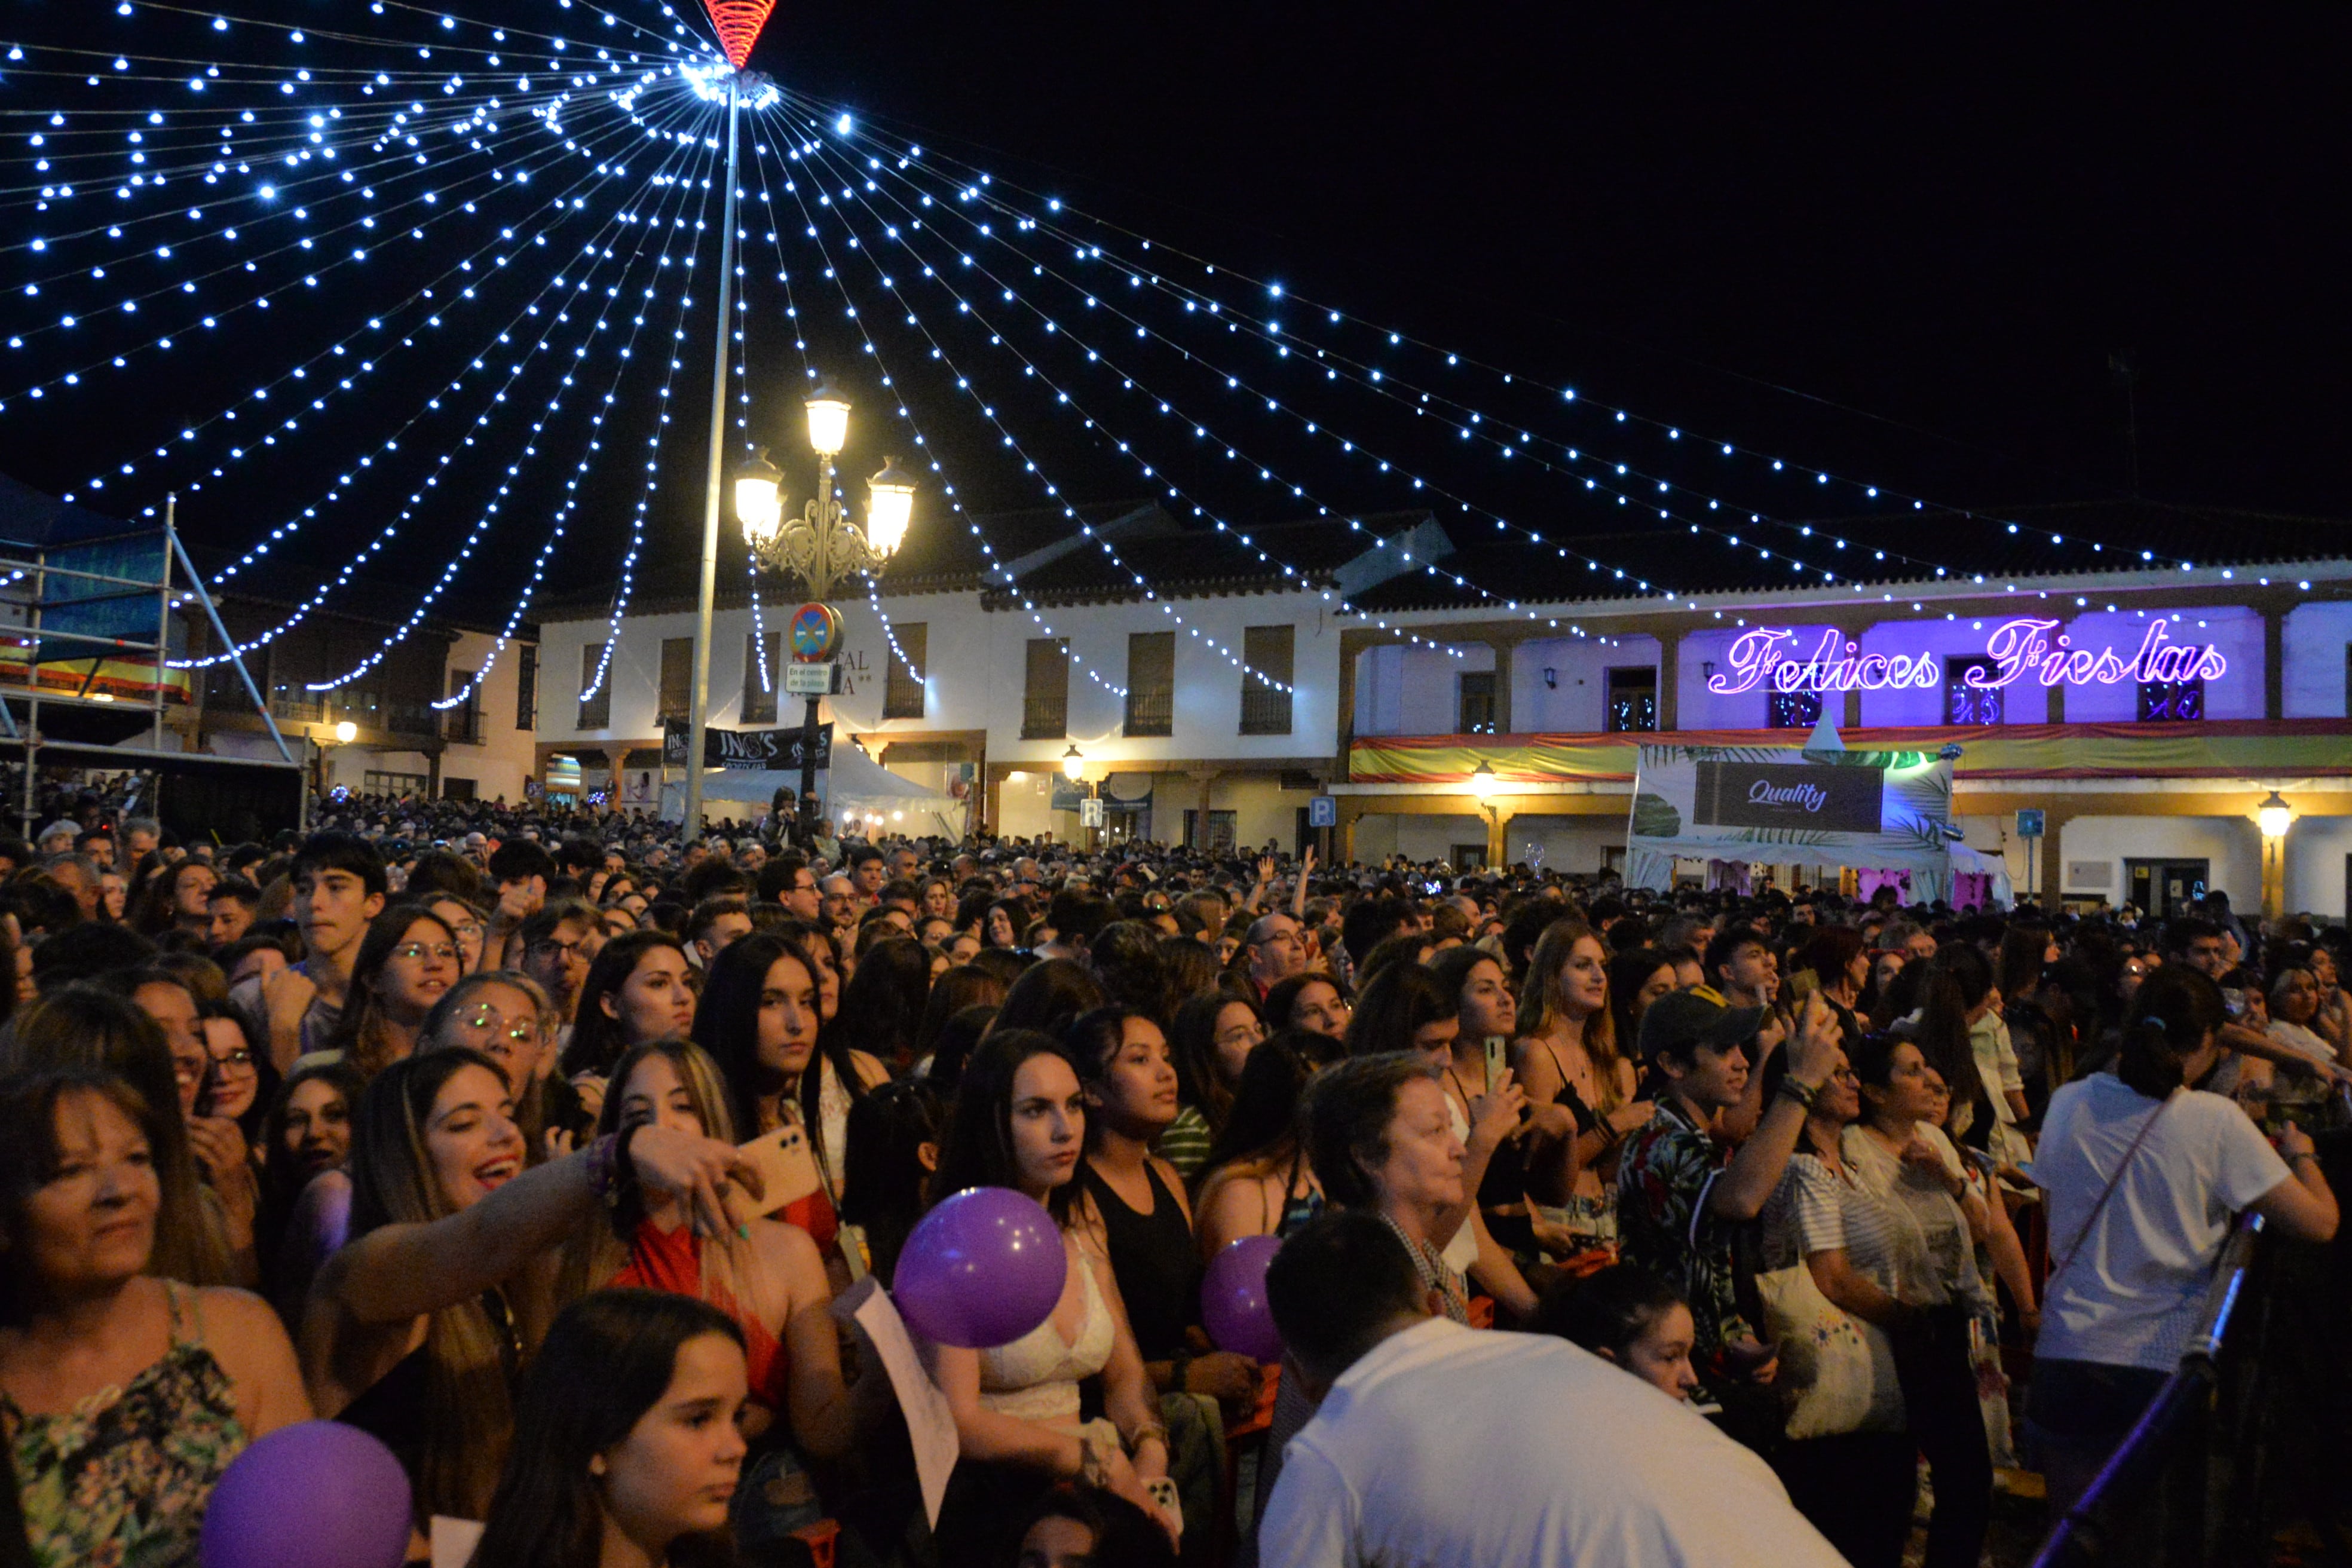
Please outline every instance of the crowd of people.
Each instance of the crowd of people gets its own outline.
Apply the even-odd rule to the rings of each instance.
[[[210,1488],[256,1438],[315,1415],[373,1433],[409,1476],[418,1562],[439,1520],[481,1523],[475,1563],[575,1568],[806,1562],[815,1542],[856,1563],[1836,1563],[1893,1568],[1923,1516],[1929,1568],[1976,1568],[2000,1470],[2034,1468],[2063,1510],[2178,1363],[2234,1216],[2258,1212],[2279,1237],[2329,1241],[2338,1215],[2310,1134],[2340,1120],[2352,1043],[2343,929],[2244,920],[2221,899],[2163,922],[1864,903],[1828,891],[1661,894],[1524,868],[1468,875],[1160,848],[843,839],[727,824],[691,842],[636,816],[352,800],[269,844],[193,844],[87,801],[27,841],[0,839],[0,1127],[1,1564],[191,1563]],[[972,1186],[1018,1190],[1053,1216],[1068,1262],[1060,1300],[1025,1337],[992,1348],[919,1343],[961,1454],[934,1521],[879,1349],[851,1310],[892,1275],[927,1211]],[[1209,1338],[1201,1284],[1224,1247],[1277,1237],[1265,1289],[1286,1353],[1267,1364]],[[804,1193],[774,1195],[744,1143],[788,1130],[814,1169]]]

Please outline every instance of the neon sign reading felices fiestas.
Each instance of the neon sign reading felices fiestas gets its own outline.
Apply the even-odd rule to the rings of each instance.
[[[2220,679],[2229,667],[2218,646],[2171,642],[2164,621],[2152,621],[2136,651],[2126,658],[2111,647],[2076,647],[2056,620],[2026,617],[2002,623],[1987,637],[1982,662],[1962,675],[1967,685],[1981,689],[2002,688],[2031,679],[2044,686],[2074,685],[2158,684]],[[1761,688],[1777,691],[1835,692],[1940,688],[1944,683],[1943,656],[1927,650],[1865,653],[1835,629],[1824,630],[1808,657],[1800,654],[1792,629],[1760,627],[1743,634],[1728,650],[1728,670],[1707,678],[1708,690],[1728,696]]]

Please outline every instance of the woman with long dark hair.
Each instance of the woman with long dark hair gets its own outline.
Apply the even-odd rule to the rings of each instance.
[[[419,1523],[436,1514],[481,1518],[510,1432],[510,1382],[539,1311],[546,1256],[632,1187],[687,1203],[699,1226],[730,1230],[719,1190],[732,1180],[756,1191],[759,1177],[730,1145],[654,1124],[595,1141],[581,1152],[528,1170],[505,1072],[488,1058],[460,1047],[412,1057],[380,1072],[362,1096],[353,1132],[352,1240],[320,1268],[299,1336],[305,1378],[319,1410],[383,1439],[408,1469]]]
[[[1617,1238],[1614,1175],[1622,1140],[1649,1121],[1654,1106],[1637,1097],[1637,1076],[1628,1042],[1617,1035],[1607,951],[1595,932],[1581,921],[1564,920],[1548,926],[1535,944],[1522,984],[1518,1038],[1512,1057],[1529,1101],[1535,1108],[1528,1161],[1531,1171],[1564,1173],[1556,1190],[1541,1194],[1548,1210],[1538,1213],[1549,1250],[1600,1262],[1614,1257]]]
[[[2177,1366],[2206,1295],[2211,1272],[2239,1212],[2252,1210],[2286,1237],[2323,1243],[2336,1237],[2340,1211],[2306,1133],[2290,1121],[2279,1134],[2275,1150],[2231,1100],[2188,1087],[2210,1072],[2221,1056],[2217,1037],[2227,1016],[2213,982],[2184,964],[2166,963],[2140,984],[2126,1017],[2115,1067],[2059,1088],[2049,1103],[2033,1173],[2048,1195],[2050,1255],[2027,1426],[2042,1455],[2053,1517],[2072,1506]]]
[[[842,991],[839,1010],[830,1027],[850,1047],[902,1073],[911,1067],[916,1057],[916,1041],[931,983],[929,954],[913,939],[901,936],[885,939],[866,952]]]
[[[472,1563],[488,1568],[730,1568],[739,1560],[727,1521],[748,1447],[735,1422],[748,1397],[747,1364],[741,1331],[733,1321],[706,1303],[664,1291],[604,1290],[574,1301],[555,1320],[516,1401],[515,1432]]]
[[[1160,1137],[1157,1151],[1188,1183],[1203,1169],[1231,1107],[1234,1090],[1248,1057],[1265,1037],[1265,1022],[1256,1004],[1241,995],[1212,989],[1190,997],[1176,1011],[1168,1035],[1179,1080],[1180,1109],[1176,1119]]]
[[[756,931],[731,943],[712,965],[695,1023],[695,1040],[716,1061],[728,1086],[736,1126],[749,1139],[792,1122],[803,1128],[825,1182],[819,1191],[785,1207],[781,1216],[805,1228],[829,1259],[837,1255],[837,1194],[844,1191],[849,1106],[888,1076],[868,1057],[862,1062],[839,1041],[823,1042],[816,963],[805,950],[778,931]],[[838,1124],[828,1114],[828,1102],[835,1088],[842,1089]]]
[[[1205,1262],[1233,1241],[1248,1236],[1280,1236],[1320,1212],[1323,1199],[1299,1134],[1297,1110],[1301,1094],[1313,1073],[1340,1058],[1335,1041],[1318,1032],[1293,1029],[1277,1033],[1252,1051],[1237,1085],[1227,1123],[1214,1144],[1194,1203],[1199,1249]]]
[[[735,1524],[748,1549],[777,1550],[791,1532],[821,1518],[801,1458],[836,1459],[848,1450],[854,1436],[854,1415],[844,1380],[825,1264],[812,1238],[797,1226],[761,1218],[712,1236],[698,1233],[684,1205],[671,1197],[625,1194],[608,1219],[590,1222],[567,1247],[558,1293],[566,1300],[600,1289],[644,1287],[695,1297],[726,1311],[741,1331],[750,1366],[751,1405],[743,1416],[744,1433],[757,1444],[746,1493],[738,1501]],[[732,1144],[736,1140],[725,1087],[709,1055],[690,1041],[666,1039],[634,1047],[615,1064],[596,1132],[604,1136],[656,1125]]]
[[[586,1075],[605,1080],[612,1074],[615,1061],[631,1049],[654,1040],[685,1038],[692,1027],[696,1004],[694,973],[680,939],[658,930],[643,930],[614,936],[597,952],[580,991],[572,1037],[563,1050],[558,1070],[569,1080]]]
[[[1059,1479],[1081,1479],[1157,1510],[1145,1482],[1167,1474],[1167,1432],[1128,1321],[1109,1261],[1074,1220],[1077,1170],[1086,1138],[1087,1103],[1077,1076],[1054,1039],[1031,1030],[998,1030],[983,1041],[966,1068],[933,1191],[940,1199],[975,1185],[1011,1187],[1041,1203],[1060,1225],[1067,1268],[1063,1294],[1046,1321],[1019,1341],[988,1351],[934,1346],[933,1373],[955,1414],[962,1458],[951,1480],[938,1528],[941,1562],[988,1562],[1034,1497]],[[1078,1384],[1096,1375],[1102,1379],[1104,1417],[1082,1420]]]

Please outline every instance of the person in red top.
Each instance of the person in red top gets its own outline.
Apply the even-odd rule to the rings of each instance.
[[[611,1224],[595,1223],[567,1249],[561,1290],[568,1298],[607,1288],[648,1288],[702,1300],[729,1315],[743,1331],[751,1392],[742,1428],[754,1446],[734,1508],[738,1539],[771,1542],[823,1516],[799,1457],[830,1460],[849,1451],[856,1432],[856,1398],[844,1381],[831,1289],[817,1244],[800,1225],[754,1218],[733,1234],[705,1235],[676,1199],[632,1192],[611,1215]],[[635,1047],[617,1062],[599,1122],[599,1136],[654,1125],[734,1142],[737,1137],[719,1072],[706,1052],[688,1041],[663,1040]]]

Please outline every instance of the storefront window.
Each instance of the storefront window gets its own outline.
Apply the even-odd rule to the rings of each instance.
[[[1970,686],[1967,678],[1972,672],[1989,676],[1994,668],[1992,661],[1979,658],[1945,659],[1945,724],[1953,726],[1998,725],[2005,721],[2004,688]]]

